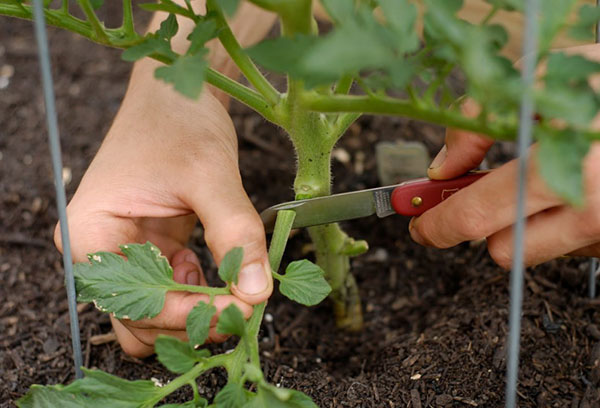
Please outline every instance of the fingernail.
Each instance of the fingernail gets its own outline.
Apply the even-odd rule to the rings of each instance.
[[[198,271],[191,271],[187,273],[186,278],[186,283],[189,285],[199,285],[200,281],[200,279]]]
[[[192,263],[198,266],[200,266],[198,258],[193,252],[189,252],[184,257],[184,261]]]
[[[443,147],[436,156],[429,167],[432,170],[438,168],[442,165],[445,160],[447,156],[447,147],[445,144]]]
[[[417,230],[414,225],[415,221],[415,218],[412,218],[409,224],[409,232],[413,241],[421,245],[425,245],[424,241],[422,237]]]
[[[240,291],[248,295],[253,295],[261,293],[267,289],[268,285],[267,272],[270,273],[265,266],[265,264],[259,263],[255,263],[243,267],[239,273],[237,287]]]

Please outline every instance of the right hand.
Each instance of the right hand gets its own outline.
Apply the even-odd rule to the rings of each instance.
[[[248,318],[252,312],[252,305],[263,302],[270,296],[273,286],[262,222],[244,190],[238,167],[236,134],[232,122],[222,104],[207,90],[198,101],[191,101],[178,94],[165,84],[153,80],[151,87],[132,80],[124,102],[99,151],[84,176],[67,209],[74,262],[87,262],[87,253],[102,251],[119,252],[119,244],[150,241],[158,246],[174,268],[174,279],[181,283],[206,285],[199,260],[186,244],[198,218],[204,227],[206,243],[218,265],[230,249],[241,246],[245,251],[238,284],[231,287],[233,295],[216,297],[217,314],[231,303],[235,303]],[[125,353],[141,358],[153,353],[153,344],[158,334],[166,334],[186,340],[185,324],[188,313],[200,301],[208,302],[208,295],[184,292],[168,292],[162,312],[154,318],[136,321],[111,319],[118,339]],[[142,61],[133,76],[150,76],[156,64]],[[225,337],[215,332],[216,316],[211,324],[209,341],[223,341]],[[55,232],[56,246],[63,251],[58,225]]]

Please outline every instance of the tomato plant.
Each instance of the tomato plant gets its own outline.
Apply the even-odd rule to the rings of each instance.
[[[600,72],[600,63],[575,55],[550,51],[553,38],[565,33],[579,39],[591,39],[600,11],[589,5],[578,7],[575,0],[545,0],[539,17],[540,43],[538,65],[542,73],[534,89],[524,89],[518,69],[501,53],[508,40],[507,28],[491,20],[499,10],[522,13],[522,0],[488,0],[490,13],[475,24],[457,17],[463,0],[422,0],[423,10],[408,0],[322,0],[334,28],[321,33],[312,15],[312,0],[246,0],[279,16],[281,35],[243,50],[230,28],[227,19],[236,12],[240,0],[207,0],[205,13],[198,13],[192,1],[161,0],[141,5],[145,10],[166,12],[168,16],[156,32],[141,36],[134,29],[131,0],[123,0],[123,22],[120,28],[107,29],[97,17],[94,9],[102,6],[102,0],[77,0],[85,19],[71,15],[67,0],[57,8],[46,5],[47,23],[75,32],[101,44],[125,49],[122,57],[131,62],[148,56],[165,64],[155,70],[155,75],[189,98],[198,98],[206,83],[222,90],[286,131],[296,150],[298,164],[294,188],[297,200],[331,194],[330,160],[333,147],[349,126],[363,114],[397,115],[484,134],[496,139],[513,140],[517,133],[520,98],[523,92],[532,93],[539,118],[534,127],[540,170],[550,187],[573,205],[583,204],[582,161],[592,142],[600,136],[589,127],[600,106],[600,97],[590,84],[589,77]],[[248,323],[233,305],[223,312],[216,330],[241,338],[233,353],[213,356],[195,346],[204,344],[215,309],[211,302],[197,304],[187,321],[188,343],[162,336],[155,343],[159,361],[180,376],[161,388],[150,381],[126,381],[98,371],[86,370],[86,377],[67,386],[35,387],[20,401],[20,406],[97,406],[104,404],[123,406],[153,406],[179,387],[190,385],[194,391],[194,400],[179,406],[205,406],[210,403],[198,395],[194,379],[203,372],[217,366],[227,369],[229,381],[212,403],[213,407],[314,407],[309,398],[295,391],[279,389],[265,382],[260,367],[257,338],[265,305],[258,305]],[[242,254],[233,248],[218,269],[226,287],[212,288],[176,284],[172,279],[172,268],[151,243],[122,245],[127,260],[108,252],[90,255],[90,264],[80,264],[75,268],[79,301],[93,301],[100,310],[135,320],[159,314],[167,291],[193,291],[213,295],[229,293],[230,284],[236,281]],[[287,266],[286,274],[277,273],[294,216],[293,210],[279,213],[270,251],[271,265],[282,293],[303,305],[313,305],[330,296],[339,327],[358,331],[363,325],[358,287],[350,271],[350,257],[366,252],[368,243],[349,237],[336,223],[308,228],[316,253],[316,265],[302,259]],[[248,81],[249,87],[227,77],[209,67],[206,42],[217,38]],[[194,25],[186,52],[177,54],[170,46],[179,28],[178,18],[191,20]],[[31,5],[21,0],[0,0],[0,14],[32,19]],[[278,91],[256,66],[287,76],[287,89]],[[447,80],[454,71],[465,77],[466,93],[456,93]],[[459,107],[467,96],[480,107],[476,117],[466,116]],[[568,18],[574,10],[578,18],[573,22]],[[244,386],[254,384],[253,392]]]

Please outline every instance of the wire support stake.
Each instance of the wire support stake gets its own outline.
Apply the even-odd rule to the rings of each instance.
[[[521,101],[518,141],[519,160],[518,174],[517,217],[514,233],[514,254],[510,279],[510,303],[509,326],[506,391],[506,408],[516,408],[519,365],[519,358],[524,272],[524,244],[526,220],[525,208],[526,192],[526,180],[528,164],[528,149],[531,144],[533,123],[534,104],[531,92],[534,84],[538,42],[538,30],[537,17],[539,9],[539,0],[526,0],[525,5],[525,12],[526,16],[523,49],[523,65],[522,78],[524,90]]]
[[[62,162],[57,119],[48,45],[42,0],[34,0],[34,24],[37,43],[46,111],[46,115],[53,170],[57,204],[63,248],[63,260],[65,275],[65,284],[67,291],[74,364],[76,378],[83,378],[81,368],[83,364],[81,346],[79,326],[76,304],[76,297],[71,250],[66,211],[66,196],[62,178]]]
[[[596,25],[595,39],[596,43],[600,43],[600,25],[598,22]],[[596,0],[596,7],[600,7],[600,0]]]
[[[598,258],[590,258],[589,275],[589,279],[588,283],[589,289],[588,293],[590,298],[593,299],[596,297],[596,284],[597,276],[599,271],[598,262]]]
[[[598,268],[598,258],[591,258],[590,261],[589,275],[588,286],[588,293],[590,298],[596,298],[596,283]],[[596,23],[595,32],[595,42],[600,44],[600,23]],[[596,7],[600,9],[600,0],[596,0]]]

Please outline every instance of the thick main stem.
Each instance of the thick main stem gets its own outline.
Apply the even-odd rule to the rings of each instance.
[[[290,87],[287,130],[296,148],[298,165],[294,187],[297,199],[311,198],[330,194],[331,174],[330,163],[335,137],[330,136],[331,127],[322,115],[299,109],[294,102],[296,92],[301,92],[299,88],[301,84],[291,82]],[[354,242],[336,223],[309,228],[309,234],[315,246],[316,262],[325,271],[325,277],[332,288],[330,298],[333,303],[336,320],[338,327],[355,331],[362,329],[363,324],[361,302],[356,282],[350,271],[348,248]]]

